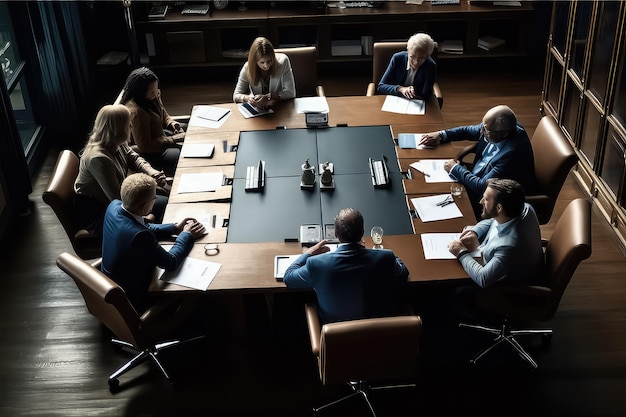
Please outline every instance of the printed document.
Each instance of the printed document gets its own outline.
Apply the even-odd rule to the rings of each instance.
[[[384,102],[382,107],[382,111],[398,113],[402,114],[421,115],[425,114],[425,104],[423,100],[413,99],[409,99],[402,97],[387,95]]]
[[[448,159],[427,159],[425,160],[421,160],[410,164],[410,166],[425,175],[425,181],[428,183],[452,182],[456,182],[456,180],[450,176],[444,168],[444,164]]]
[[[421,236],[425,259],[455,259],[456,257],[448,250],[448,246],[451,241],[459,238],[460,233],[423,233]],[[474,257],[480,257],[482,253],[478,250],[470,254]]]
[[[200,105],[194,108],[191,115],[189,123],[190,125],[195,126],[211,128],[220,128],[233,112],[228,109],[214,106]]]
[[[441,205],[442,202],[447,201],[452,198],[451,194],[443,194],[439,195],[412,198],[411,201],[419,217],[423,222],[427,222],[441,220],[464,217],[455,202],[449,204]]]
[[[177,270],[166,272],[159,268],[161,275],[159,279],[171,283],[199,290],[206,290],[214,278],[221,267],[221,264],[193,258],[187,256],[183,262]]]

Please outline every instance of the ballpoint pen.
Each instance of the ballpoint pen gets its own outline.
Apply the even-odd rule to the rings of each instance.
[[[422,174],[426,177],[430,177],[430,174],[428,173],[415,168],[414,169]]]

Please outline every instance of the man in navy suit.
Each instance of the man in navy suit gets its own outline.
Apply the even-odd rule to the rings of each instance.
[[[400,313],[399,295],[408,278],[408,271],[404,264],[391,250],[379,249],[366,249],[361,242],[364,231],[364,221],[360,212],[352,208],[341,209],[335,219],[335,234],[341,243],[334,252],[330,252],[324,240],[309,248],[291,265],[287,269],[284,275],[284,281],[287,287],[300,288],[313,288],[316,293],[319,306],[320,318],[324,323],[394,315]]]
[[[409,99],[428,99],[432,94],[437,72],[437,65],[431,56],[434,50],[434,41],[430,36],[424,33],[418,33],[411,36],[407,42],[407,50],[395,53],[392,57],[386,70],[377,86],[376,92],[379,94],[400,96]]]
[[[101,270],[124,289],[129,299],[140,315],[150,307],[148,289],[157,266],[167,271],[174,270],[180,266],[192,248],[194,241],[205,234],[205,227],[195,219],[187,218],[176,224],[146,224],[143,216],[150,213],[156,197],[156,181],[146,174],[136,173],[125,178],[121,186],[121,200],[113,200],[107,208],[104,221]],[[171,239],[173,235],[177,235],[172,247],[168,252],[159,245],[160,240]]]
[[[468,140],[478,142],[472,167],[466,167],[453,158],[445,162],[444,167],[448,173],[460,183],[464,185],[472,202],[478,219],[482,210],[479,201],[487,186],[487,180],[491,178],[503,178],[512,179],[521,184],[527,194],[534,193],[536,186],[536,182],[533,151],[528,135],[524,129],[517,121],[515,113],[507,106],[499,105],[488,110],[479,124],[475,125],[458,127],[442,131],[425,134],[420,141],[421,145],[433,146],[451,141]]]

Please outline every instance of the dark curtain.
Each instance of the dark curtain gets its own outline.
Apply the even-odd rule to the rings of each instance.
[[[89,70],[87,62],[87,56],[79,10],[79,2],[37,2],[30,5],[30,13],[34,35],[38,68],[40,85],[43,107],[38,114],[38,120],[50,131],[49,139],[55,141],[57,146],[66,146],[76,141],[76,135],[80,136],[79,142],[83,141],[82,133],[85,129],[86,118],[85,105],[88,99],[90,84]]]

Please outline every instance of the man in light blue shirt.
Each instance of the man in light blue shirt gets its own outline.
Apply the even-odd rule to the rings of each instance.
[[[474,226],[463,231],[459,239],[450,242],[449,251],[456,256],[473,281],[483,288],[502,282],[509,284],[528,284],[533,279],[541,276],[544,261],[539,224],[533,208],[525,202],[524,191],[520,184],[513,180],[491,178],[487,183],[487,187],[481,200],[483,220]],[[480,264],[470,253],[481,249],[484,265]]]

